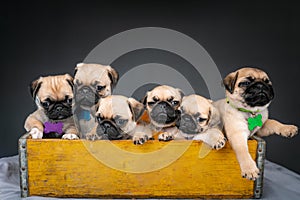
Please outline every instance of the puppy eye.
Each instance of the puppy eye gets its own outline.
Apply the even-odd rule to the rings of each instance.
[[[159,100],[155,95],[153,98],[154,103],[155,102],[159,101]]]
[[[269,79],[265,79],[264,82],[268,84],[270,81]]]
[[[151,106],[155,104],[155,102],[148,102],[148,105]]]
[[[48,107],[49,109],[50,103],[47,99],[46,101],[45,101],[41,103],[43,107],[47,109]]]
[[[75,82],[75,85],[79,86],[83,84],[82,82],[77,79],[73,82]]]
[[[237,85],[240,87],[244,87],[249,85],[250,83],[250,81],[243,81],[245,82],[241,82]]]
[[[72,98],[67,98],[66,101],[68,104],[72,104]]]
[[[179,101],[173,101],[170,103],[174,106],[178,105],[179,103]]]
[[[96,87],[97,91],[100,91],[106,88],[105,84],[104,86],[99,85]]]
[[[114,122],[116,122],[117,126],[124,126],[128,121],[129,120],[122,119],[118,119]]]
[[[207,120],[208,119],[204,118],[198,117],[197,120],[199,122],[203,122]]]
[[[96,118],[99,124],[102,120],[102,118],[99,114]]]

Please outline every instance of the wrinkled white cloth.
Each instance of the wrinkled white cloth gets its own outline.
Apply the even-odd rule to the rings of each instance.
[[[265,165],[264,180],[263,195],[262,199],[275,200],[300,200],[300,175],[293,172],[281,166],[266,160]],[[0,158],[0,200],[16,200],[21,199],[20,195],[20,189],[19,184],[20,180],[19,173],[19,167],[18,156],[14,156],[10,157]],[[32,197],[24,198],[21,200],[36,200],[40,199],[45,200],[47,199],[52,200],[58,199],[59,198],[36,197]],[[72,200],[81,200],[77,198]]]

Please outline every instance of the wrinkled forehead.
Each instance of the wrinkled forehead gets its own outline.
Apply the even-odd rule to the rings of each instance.
[[[237,78],[241,79],[245,78],[260,79],[264,79],[269,78],[267,74],[263,71],[258,69],[247,69],[239,71],[239,77]]]
[[[161,100],[167,100],[172,97],[177,100],[181,99],[179,92],[175,89],[170,89],[162,87],[160,88],[156,88],[152,90],[149,94],[149,96],[150,98],[156,96],[154,97],[158,97]]]
[[[83,66],[79,67],[77,72],[75,76],[75,79],[82,80],[80,81],[87,82],[91,82],[94,80],[100,80],[98,81],[105,80],[109,80],[108,73],[108,72],[104,66],[88,65],[90,66]]]
[[[208,116],[211,104],[208,101],[204,100],[200,100],[196,98],[188,98],[190,99],[186,99],[182,102],[181,107],[182,112],[185,112],[183,113],[194,115],[198,113],[203,117]]]
[[[130,116],[131,110],[130,112],[129,106],[126,100],[127,99],[120,99],[116,98],[106,97],[101,100],[100,103],[97,113],[101,113],[103,117],[108,118],[112,118],[116,116],[116,115],[123,116]]]
[[[50,77],[46,77],[41,80],[42,82],[41,87],[44,89],[40,89],[38,93],[38,96],[44,99],[40,99],[43,100],[49,98],[53,100],[61,100],[65,99],[65,96],[73,97],[73,93],[72,88],[66,80],[65,78],[61,77],[54,77],[56,78]]]

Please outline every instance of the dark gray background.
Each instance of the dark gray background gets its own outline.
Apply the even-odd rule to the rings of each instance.
[[[298,11],[299,5],[286,1],[279,3],[274,2],[250,1],[237,2],[223,1],[184,2],[180,4],[168,2],[163,3],[151,1],[147,3],[131,2],[114,2],[86,1],[79,3],[72,1],[43,1],[31,2],[27,1],[20,3],[1,3],[1,100],[0,157],[13,155],[17,154],[17,140],[24,133],[23,124],[26,116],[34,110],[34,104],[28,92],[28,84],[40,75],[56,74],[68,72],[72,74],[75,64],[83,60],[94,47],[107,38],[122,31],[134,28],[151,26],[170,28],[181,32],[191,37],[200,43],[208,52],[218,67],[223,77],[240,66],[249,65],[257,66],[265,70],[271,78],[275,89],[275,99],[270,107],[270,116],[283,122],[299,125],[299,89],[300,81],[299,77],[300,65],[299,59],[300,33],[300,15]],[[149,49],[129,53],[116,60],[112,65],[122,74],[131,66],[152,62],[162,63],[171,66],[179,66],[187,71],[197,93],[208,97],[207,89],[201,77],[194,74],[189,63],[175,55],[167,52]],[[300,173],[300,136],[289,140],[278,136],[267,137],[267,158]],[[133,96],[140,98],[145,91],[154,85],[144,85]]]

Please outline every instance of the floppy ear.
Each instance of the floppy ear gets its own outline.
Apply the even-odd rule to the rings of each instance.
[[[119,79],[119,76],[117,71],[110,66],[107,66],[108,75],[111,81],[111,88],[114,88],[116,85]]]
[[[78,63],[75,68],[74,71],[73,77],[74,75],[74,78],[79,68],[80,67],[84,65],[84,63]]]
[[[145,107],[142,103],[138,101],[133,98],[128,98],[128,101],[127,99],[128,104],[133,116],[133,120],[135,121],[139,121],[138,120],[142,115],[145,109]]]
[[[148,92],[147,92],[145,96],[141,99],[142,104],[145,105],[147,104]]]
[[[179,93],[181,97],[181,99],[185,96],[182,90],[178,88],[177,89],[177,90]]]
[[[100,105],[100,102],[102,98],[101,97],[97,104],[93,105],[90,110],[91,115],[94,117],[97,122],[96,116]]]
[[[41,86],[42,83],[41,78],[42,80],[41,76],[40,78],[32,82],[29,87],[30,88],[30,92],[33,99],[35,100],[37,94]]]
[[[73,77],[71,75],[67,74],[65,74],[65,76],[66,80],[72,89],[73,90],[74,85],[73,81]]]
[[[221,121],[220,114],[217,108],[216,108],[212,105],[211,105],[209,110],[208,121],[208,125],[211,129],[211,127],[216,127]]]
[[[229,91],[232,94],[234,90],[234,87],[236,83],[238,76],[239,72],[233,72],[231,73],[224,78],[223,83],[225,87],[225,89]]]

